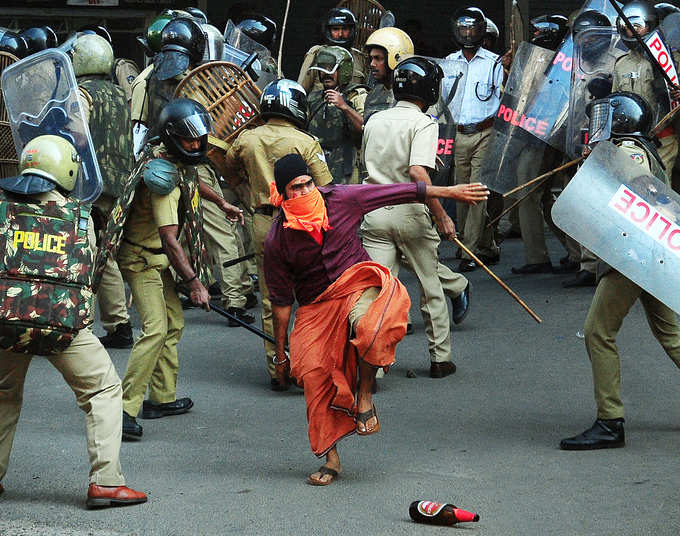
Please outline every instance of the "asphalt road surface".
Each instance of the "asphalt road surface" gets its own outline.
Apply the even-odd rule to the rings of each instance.
[[[122,463],[129,486],[149,492],[148,504],[100,511],[85,510],[88,466],[81,415],[67,386],[46,360],[34,359],[26,385],[24,406],[0,505],[0,535],[145,535],[300,534],[363,535],[442,534],[448,530],[481,535],[677,535],[680,531],[679,473],[680,403],[677,395],[680,375],[651,334],[638,303],[625,321],[619,338],[626,409],[627,448],[592,452],[564,452],[557,449],[560,438],[582,432],[595,418],[590,369],[582,338],[578,338],[594,289],[563,289],[558,275],[513,276],[509,267],[524,264],[520,240],[503,242],[503,258],[495,270],[544,320],[539,326],[482,270],[472,273],[472,310],[463,324],[454,328],[454,357],[459,372],[445,379],[429,379],[426,337],[416,304],[411,308],[416,331],[399,345],[396,364],[381,384],[375,400],[382,428],[376,436],[347,438],[339,446],[344,468],[339,480],[324,489],[305,484],[306,476],[320,465],[308,448],[304,396],[297,389],[280,395],[269,390],[260,339],[240,328],[229,328],[221,317],[198,310],[188,311],[180,349],[181,363],[178,396],[192,396],[196,407],[187,415],[142,422],[145,434],[141,442],[123,444]],[[417,525],[408,518],[409,503],[420,498],[449,502],[479,513],[481,521],[454,529]],[[114,350],[111,354],[121,377],[124,373],[128,350]],[[417,284],[411,274],[402,274],[415,304],[418,300]],[[449,244],[442,247],[442,259],[455,269],[454,248]],[[564,254],[556,240],[550,242],[554,264]],[[418,377],[406,378],[410,368]]]

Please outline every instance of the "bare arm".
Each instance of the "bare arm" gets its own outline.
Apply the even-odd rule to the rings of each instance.
[[[272,304],[273,319],[276,354],[276,359],[279,364],[275,364],[277,376],[281,385],[286,386],[289,375],[290,365],[285,349],[285,343],[292,310],[292,306],[279,306]]]
[[[447,239],[452,240],[456,235],[455,227],[451,219],[445,211],[436,196],[427,196],[426,192],[426,202],[434,218],[439,233]],[[409,167],[409,175],[412,182],[424,182],[428,185],[427,188],[431,188],[431,181],[426,168],[418,165],[413,165]]]
[[[208,292],[199,280],[190,263],[183,249],[177,239],[178,225],[163,226],[158,229],[164,251],[168,257],[171,264],[174,269],[185,283],[190,293],[190,298],[194,304],[209,310],[210,296]]]

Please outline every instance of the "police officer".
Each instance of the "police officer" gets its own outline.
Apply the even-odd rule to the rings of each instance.
[[[438,271],[438,249],[440,238],[432,224],[430,210],[438,227],[446,237],[456,236],[453,224],[437,199],[427,203],[429,211],[422,205],[410,204],[382,208],[365,215],[361,229],[363,246],[372,258],[398,275],[400,259],[402,254],[417,276],[422,291],[421,310],[424,319],[431,362],[430,377],[442,378],[455,372],[456,368],[451,359],[450,326],[448,309]],[[430,182],[428,169],[434,169],[438,136],[438,124],[423,112],[436,103],[439,97],[439,89],[443,74],[441,68],[429,59],[415,56],[398,63],[393,74],[393,92],[398,101],[395,107],[374,114],[365,124],[362,146],[362,156],[369,175],[363,182],[370,184],[389,184],[401,182]]]
[[[356,144],[359,138],[356,133],[363,121],[364,102],[367,94],[367,87],[351,83],[353,68],[352,56],[346,49],[336,46],[324,46],[317,52],[315,65],[310,69],[316,72],[323,88],[312,92],[308,98],[309,114],[309,132],[317,137],[325,154],[327,164],[336,184],[357,183],[359,178]]]
[[[255,13],[251,13],[237,24],[236,29],[254,41],[267,48],[271,55],[266,58],[262,66],[263,71],[273,74],[277,74],[277,67],[276,62],[277,52],[275,49],[277,34],[277,25],[273,20],[261,14]],[[263,63],[263,58],[259,57],[260,62]]]
[[[11,311],[16,305],[16,300],[21,299],[22,305],[12,322],[0,319],[0,451],[0,481],[6,476],[14,436],[22,404],[24,383],[32,354],[44,355],[61,374],[74,392],[78,406],[86,413],[87,446],[90,462],[90,482],[86,506],[92,508],[146,502],[146,494],[126,487],[120,464],[121,418],[121,383],[107,352],[90,330],[90,310],[92,252],[89,246],[94,237],[91,220],[86,231],[81,231],[81,219],[86,218],[87,206],[69,196],[78,176],[80,164],[76,148],[63,138],[51,135],[37,136],[25,146],[20,156],[19,177],[0,179],[0,206],[6,215],[22,213],[22,221],[4,220],[8,233],[2,240],[12,240],[17,247],[4,249],[5,260],[0,278],[11,287],[3,298]],[[34,233],[32,240],[43,240],[43,250],[39,252],[23,238],[22,225],[29,225]],[[60,314],[53,315],[48,323],[36,310],[56,310],[64,308]],[[52,303],[50,286],[69,298]],[[16,266],[26,282],[22,283],[15,273],[7,274],[10,266]],[[50,322],[62,322],[56,331]],[[48,240],[55,236],[69,239]],[[32,286],[40,292],[30,291]]]
[[[464,8],[456,11],[451,19],[451,27],[454,40],[462,49],[446,57],[464,75],[459,80],[455,96],[451,101],[453,119],[458,124],[456,137],[455,164],[455,183],[476,182],[488,147],[494,117],[500,104],[500,93],[503,80],[503,68],[497,55],[481,47],[486,29],[486,18],[481,10],[474,8]],[[463,229],[464,244],[487,264],[497,264],[501,252],[495,243],[492,230],[486,226],[486,214],[487,202],[470,207],[459,203],[457,209],[458,223]],[[463,252],[458,272],[474,271],[478,265]],[[446,83],[443,91],[451,91]]]
[[[293,153],[300,154],[310,169],[316,185],[322,186],[331,183],[333,179],[328,169],[323,150],[316,139],[305,131],[308,116],[306,91],[296,82],[284,78],[270,83],[265,87],[260,100],[260,113],[266,124],[241,132],[226,154],[227,165],[235,172],[228,180],[233,186],[246,179],[250,187],[250,205],[254,208],[253,224],[254,244],[257,262],[262,306],[262,325],[265,332],[273,337],[272,311],[263,272],[264,252],[264,241],[274,217],[278,212],[270,200],[270,184],[274,178],[273,166],[276,161],[286,155]],[[265,341],[266,364],[272,391],[286,390],[288,385],[282,385],[276,376],[275,366],[272,361],[275,357],[275,345]]]
[[[50,48],[55,48],[58,44],[58,39],[56,34],[52,28],[48,26],[43,26],[41,27],[32,27],[22,31],[19,35],[25,40],[28,49],[26,55],[30,55]]]
[[[103,230],[116,198],[120,196],[131,171],[133,163],[130,115],[124,91],[109,80],[114,58],[113,51],[107,40],[96,34],[86,33],[79,36],[74,43],[72,53],[74,71],[79,85],[81,105],[90,129],[103,181],[103,191],[94,204],[93,215],[98,233]],[[102,325],[108,334],[100,339],[105,348],[130,348],[133,343],[133,336],[127,308],[124,283],[115,259],[110,258],[103,272],[97,295]]]
[[[352,54],[354,69],[352,81],[357,84],[365,84],[367,80],[365,58],[361,51],[353,47],[356,34],[357,22],[355,15],[348,8],[331,8],[322,25],[322,33],[325,45],[331,45],[340,46],[346,49]],[[313,89],[320,89],[321,85],[316,77],[309,69],[315,62],[316,55],[322,45],[314,45],[305,55],[298,78],[298,82],[308,93]]]
[[[620,358],[616,344],[616,337],[624,319],[638,298],[644,309],[652,332],[676,366],[680,367],[680,326],[675,312],[620,273],[600,261],[598,268],[599,281],[587,316],[584,330],[586,347],[592,368],[597,417],[593,426],[579,435],[562,440],[559,448],[566,450],[584,450],[621,447],[625,446],[624,425],[624,409],[621,397]],[[654,123],[652,110],[643,98],[630,92],[614,92],[609,97],[593,101],[590,108],[591,125],[590,132],[592,140],[596,139],[593,135],[603,124],[594,119],[610,120],[612,141],[631,157],[631,165],[639,168],[640,175],[653,175],[668,184],[659,155],[649,135]]]
[[[143,418],[157,418],[185,413],[194,405],[190,398],[175,398],[179,364],[177,347],[184,325],[182,312],[170,265],[187,290],[193,303],[208,309],[210,297],[202,282],[206,280],[202,255],[201,206],[198,193],[221,205],[228,216],[240,215],[240,211],[227,203],[219,196],[199,183],[195,166],[205,157],[208,133],[211,129],[211,119],[203,106],[189,99],[174,99],[164,107],[159,116],[157,126],[162,144],[146,147],[144,159],[148,161],[140,174],[127,187],[136,189],[122,195],[112,214],[124,214],[125,218],[119,223],[112,219],[106,233],[111,236],[113,225],[124,225],[118,260],[123,277],[129,285],[142,323],[142,333],[132,348],[123,382],[123,435],[138,439],[144,431],[135,419],[141,409]],[[183,229],[189,252],[189,259],[178,241],[179,231]],[[144,400],[148,388],[149,398]]]

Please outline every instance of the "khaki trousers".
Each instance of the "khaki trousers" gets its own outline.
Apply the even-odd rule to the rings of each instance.
[[[86,441],[90,464],[89,481],[98,485],[109,486],[120,486],[125,484],[119,461],[122,425],[121,382],[106,350],[88,328],[79,332],[69,347],[61,353],[47,358],[60,373],[74,393],[78,407],[85,412],[85,423]],[[0,481],[7,472],[11,449],[22,405],[25,377],[32,358],[30,355],[0,351]]]
[[[612,271],[602,277],[596,289],[585,323],[585,344],[592,366],[595,398],[599,419],[610,419],[621,418],[625,415],[621,394],[620,359],[616,343],[616,337],[624,319],[637,299],[639,298],[644,309],[648,323],[653,334],[676,365],[680,368],[680,328],[676,313],[618,272]]]
[[[462,203],[457,203],[457,215],[459,226],[463,231],[463,241],[466,247],[474,253],[493,257],[499,254],[499,249],[495,243],[493,235],[493,228],[486,228],[487,218],[487,201],[472,206]],[[454,159],[455,163],[455,184],[478,182],[482,163],[489,145],[491,128],[484,131],[472,134],[457,133],[455,142],[456,146]],[[468,255],[463,252],[462,257],[468,259]]]
[[[227,187],[223,187],[222,192],[225,199],[232,204],[239,206],[243,209],[244,224],[237,227],[241,240],[242,245],[244,249],[243,255],[254,253],[253,238],[253,214],[252,210],[242,199],[250,197],[246,191],[241,191],[242,196]],[[255,259],[250,259],[244,263],[248,275],[257,275],[257,265]],[[250,280],[250,285],[252,289],[252,280]]]
[[[175,289],[175,282],[168,267],[166,255],[148,255],[148,266],[140,271],[127,270],[122,260],[125,256],[126,249],[124,244],[120,257],[123,276],[130,287],[142,325],[142,334],[136,341],[131,351],[123,381],[123,410],[133,417],[137,416],[148,388],[150,400],[155,403],[168,403],[176,400],[176,388],[179,365],[177,348],[184,326],[184,320],[181,305]]]
[[[451,361],[451,335],[448,309],[438,271],[438,248],[440,240],[429,213],[423,204],[407,204],[378,209],[365,215],[361,229],[363,245],[373,260],[389,268],[393,275],[398,276],[401,254],[407,259],[418,279],[421,289],[421,311],[423,315],[431,362]]]
[[[274,336],[272,308],[264,274],[264,242],[274,217],[256,212],[253,217],[253,224],[254,244],[259,281],[260,292],[261,296],[262,326],[263,331],[269,335]],[[276,378],[276,372],[272,359],[275,355],[275,345],[267,341],[264,341],[265,355],[267,371],[272,378]]]
[[[679,147],[677,135],[675,134],[660,139],[661,146],[658,149],[659,155],[665,168],[665,171],[670,180],[677,156]]]

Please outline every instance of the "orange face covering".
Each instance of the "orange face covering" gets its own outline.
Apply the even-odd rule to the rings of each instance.
[[[324,200],[319,190],[315,188],[307,194],[293,199],[284,200],[276,189],[275,183],[270,183],[270,202],[275,206],[281,206],[287,219],[283,227],[298,230],[307,231],[318,244],[323,243],[323,231],[331,229]]]

